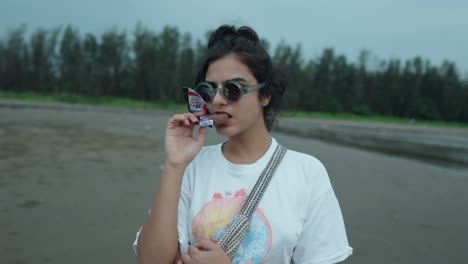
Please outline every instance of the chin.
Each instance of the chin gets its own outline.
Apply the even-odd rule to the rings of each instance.
[[[216,126],[217,133],[225,137],[232,137],[238,134],[239,132],[238,130],[231,126]]]

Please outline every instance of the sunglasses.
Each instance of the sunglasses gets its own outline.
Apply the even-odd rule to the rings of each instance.
[[[195,89],[196,92],[199,93],[203,100],[207,103],[211,103],[213,100],[218,90],[223,98],[230,102],[235,102],[239,100],[244,94],[258,90],[264,87],[265,85],[264,83],[260,83],[255,85],[246,87],[241,84],[235,80],[230,80],[224,83],[223,83],[221,87],[215,87],[215,83],[207,82],[205,81],[198,84]]]

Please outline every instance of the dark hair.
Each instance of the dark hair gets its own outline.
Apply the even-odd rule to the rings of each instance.
[[[257,33],[250,27],[244,26],[237,29],[233,26],[226,25],[222,25],[211,34],[209,39],[207,52],[196,79],[196,83],[205,80],[207,70],[211,63],[229,54],[235,54],[242,63],[246,65],[259,83],[265,82],[265,87],[259,90],[259,100],[271,95],[270,103],[264,107],[264,117],[266,129],[270,130],[277,119],[282,96],[284,94],[287,84],[285,76],[281,71],[274,69],[271,59],[268,53],[261,43]]]

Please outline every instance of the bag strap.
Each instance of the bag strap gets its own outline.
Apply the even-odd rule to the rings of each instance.
[[[252,190],[240,212],[231,223],[223,237],[218,241],[218,245],[225,251],[228,256],[232,259],[238,248],[243,240],[246,233],[249,227],[250,220],[266,190],[276,170],[287,150],[286,148],[278,144],[273,154],[265,168],[262,172]]]

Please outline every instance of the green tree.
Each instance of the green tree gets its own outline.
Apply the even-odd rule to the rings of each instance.
[[[335,59],[335,55],[333,49],[329,48],[323,50],[322,56],[319,59],[313,82],[313,88],[317,90],[313,97],[311,101],[312,111],[316,111],[336,113],[342,111],[342,108],[337,98],[333,97],[333,81],[334,77],[333,68],[333,64]]]
[[[31,89],[41,92],[51,92],[55,86],[55,71],[54,73],[55,51],[60,30],[54,30],[50,33],[44,29],[40,29],[35,31],[31,37],[30,49],[31,51]]]
[[[0,65],[2,65],[1,80],[1,89],[21,91],[31,89],[29,85],[31,82],[29,74],[30,70],[30,55],[27,43],[24,39],[24,35],[26,31],[26,25],[21,25],[20,27],[13,29],[8,32],[7,37],[2,49],[2,61]]]
[[[177,69],[178,56],[179,56],[180,33],[176,27],[165,26],[158,37],[160,40],[160,46],[158,47],[156,68],[157,74],[157,78],[158,92],[157,99],[164,101],[168,100],[175,101],[181,96],[180,87],[177,87],[177,83],[176,78],[178,77],[176,73]]]
[[[133,49],[134,58],[133,75],[135,86],[134,92],[132,93],[136,98],[148,100],[152,100],[156,99],[158,94],[157,77],[157,70],[156,72],[158,57],[158,50],[159,40],[155,33],[144,27],[139,22],[134,32],[134,42],[132,47]]]
[[[461,114],[463,108],[463,104],[466,104],[466,101],[464,97],[464,93],[461,82],[459,78],[457,70],[455,64],[445,61],[441,68],[441,74],[444,81],[441,89],[440,101],[439,105],[441,114],[444,120],[451,121],[456,121]]]
[[[124,84],[129,75],[128,63],[129,61],[128,46],[125,32],[119,32],[114,28],[104,33],[101,37],[101,42],[99,46],[98,66],[98,84],[102,95],[125,96],[129,94],[128,87]]]
[[[181,49],[179,59],[177,65],[176,76],[176,81],[177,81],[175,89],[177,89],[180,95],[174,94],[176,102],[181,103],[183,102],[183,98],[181,90],[181,87],[192,87],[194,82],[196,73],[195,60],[195,53],[192,47],[191,42],[191,35],[187,33],[182,36]]]
[[[69,25],[65,28],[60,45],[60,88],[61,92],[69,93],[74,94],[82,94],[82,84],[81,82],[83,74],[83,70],[82,51],[80,35],[77,29],[75,29]]]
[[[288,109],[295,109],[300,108],[304,104],[303,100],[300,100],[300,95],[303,94],[304,85],[301,81],[303,78],[303,72],[302,49],[300,45],[297,45],[295,49],[292,48],[282,39],[276,48],[272,59],[274,64],[283,71],[285,71],[289,81],[288,86],[288,90],[286,94],[285,93],[284,107]]]
[[[99,95],[98,82],[98,70],[99,48],[99,44],[96,38],[93,34],[88,33],[84,38],[81,45],[82,47],[82,71],[81,90],[83,94],[92,95]]]

